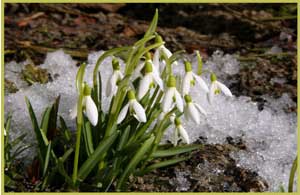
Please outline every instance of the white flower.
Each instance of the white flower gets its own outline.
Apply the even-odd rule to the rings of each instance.
[[[161,57],[162,56],[166,56],[164,57],[170,58],[172,56],[172,52],[163,45],[162,45],[156,49],[153,57],[153,63],[156,67],[157,70],[161,70],[162,72],[163,68],[159,69],[160,65],[159,61]],[[157,41],[158,42],[163,42],[161,37],[159,36],[156,37]],[[175,62],[173,62],[174,65],[178,65],[177,64],[176,60]]]
[[[196,103],[192,102],[192,100],[190,96],[189,95],[185,95],[186,107],[185,105],[184,115],[187,120],[191,119],[193,121],[197,124],[200,124],[200,114],[207,115],[205,111],[201,106]]]
[[[183,101],[179,93],[176,88],[176,80],[174,76],[170,76],[168,80],[167,86],[168,86],[167,90],[164,95],[162,102],[162,111],[165,112],[169,111],[172,106],[173,101],[175,100],[176,107],[177,107],[180,112],[183,112]]]
[[[128,92],[128,96],[129,102],[124,106],[120,112],[117,120],[117,124],[121,123],[125,118],[128,111],[129,109],[130,114],[131,114],[140,122],[146,122],[147,120],[144,108],[142,106],[136,99],[133,91],[132,90]]]
[[[208,96],[208,99],[210,103],[212,103],[214,98],[215,94],[219,94],[221,90],[226,96],[232,97],[232,94],[230,90],[222,83],[218,81],[217,80],[215,74],[211,74],[211,80],[212,82]]]
[[[154,73],[152,70],[152,66],[150,62],[146,62],[145,69],[145,73],[146,71],[144,78],[143,76],[139,84],[138,97],[138,99],[140,99],[144,97],[148,91],[150,87],[154,82],[159,86],[162,91],[163,89],[163,82],[161,78],[160,78],[158,74]]]
[[[192,68],[190,63],[189,62],[185,62],[185,67],[186,73],[183,79],[182,86],[182,95],[190,94],[189,93],[191,84],[196,80],[196,81],[199,85],[201,89],[203,89],[207,94],[209,91],[208,86],[206,84],[203,79],[199,76],[192,72]]]
[[[183,127],[181,124],[181,122],[179,118],[175,118],[174,122],[175,124],[175,129],[172,141],[173,145],[176,146],[178,142],[179,139],[179,135],[187,145],[188,144],[190,143],[190,140],[187,132]]]
[[[156,74],[159,78],[159,74],[160,75],[158,70],[154,64],[153,63],[151,59],[151,55],[148,51],[145,56],[146,60],[141,62],[141,63],[138,64],[134,71],[132,76],[132,80],[134,80],[139,77],[142,76],[141,72],[144,67],[145,67],[146,63],[149,63],[151,66],[154,74]]]
[[[119,62],[115,59],[114,58],[112,62],[113,68],[113,72],[110,78],[111,79],[108,79],[106,87],[106,96],[109,97],[111,95],[115,96],[117,92],[118,88],[118,84],[117,86],[118,81],[123,79],[124,76],[120,70]]]
[[[93,126],[96,126],[98,122],[98,112],[97,107],[90,95],[86,95],[88,96],[84,96],[82,101],[83,111],[86,116],[90,122]],[[77,114],[77,102],[74,107],[71,111],[70,114],[70,118],[72,119],[76,118]]]

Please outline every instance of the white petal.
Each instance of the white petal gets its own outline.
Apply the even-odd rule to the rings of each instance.
[[[153,64],[157,71],[158,69],[159,71],[159,63],[160,53],[160,49],[158,49],[160,48],[156,49],[153,57]]]
[[[149,89],[150,85],[152,81],[152,75],[150,74],[146,74],[141,80],[139,84],[138,96],[137,96],[139,100],[145,96]]]
[[[200,117],[197,109],[196,108],[193,103],[188,103],[187,108],[189,109],[187,110],[188,112],[189,117],[197,124],[200,124]]]
[[[192,76],[191,72],[187,72],[184,77],[182,83],[182,94],[183,96],[189,93],[190,89],[191,82],[192,78]]]
[[[232,94],[230,90],[222,83],[218,81],[216,81],[217,86],[218,86],[223,93],[227,96],[232,97]]]
[[[129,105],[129,103],[127,103],[122,109],[119,114],[117,121],[117,124],[121,123],[125,118],[128,111]]]
[[[196,103],[194,103],[195,107],[199,110],[199,112],[206,116],[207,116],[207,114],[205,110],[199,105]]]
[[[178,142],[178,138],[179,140],[178,135],[178,130],[177,127],[174,131],[173,138],[172,136],[173,139],[171,141],[174,146],[177,146]]]
[[[172,55],[172,54],[169,49],[167,49],[163,44],[161,47],[162,52],[168,57],[166,58],[170,58]]]
[[[164,113],[168,112],[171,107],[171,106],[173,102],[174,90],[176,89],[172,88],[168,88],[165,94],[164,95],[162,102],[162,108],[163,112],[166,112]]]
[[[145,62],[144,61],[140,63],[139,63],[135,69],[133,73],[132,78],[134,80],[140,76],[142,74],[140,73],[142,69],[144,66]]]
[[[92,98],[90,97],[92,96],[86,96],[86,101],[85,103],[86,107],[85,111],[86,109],[86,115],[89,120],[93,126],[96,126],[98,121],[98,112],[97,107]]]
[[[163,85],[163,81],[162,80],[158,74],[153,72],[152,76],[154,80],[160,88],[162,91],[164,89]]]
[[[71,110],[69,115],[71,119],[75,119],[77,115],[77,101],[76,103],[72,109]]]
[[[213,102],[213,100],[215,95],[215,91],[217,87],[215,82],[216,81],[212,82],[208,96],[208,100],[211,105]]]
[[[117,88],[116,84],[117,78],[116,79],[117,75],[116,76],[115,71],[108,80],[107,82],[106,91],[106,96],[108,97],[116,91],[116,86]]]
[[[145,111],[143,107],[135,100],[131,100],[133,101],[132,104],[134,111],[139,122],[145,122],[147,121]]]
[[[120,71],[116,71],[117,79],[118,80],[124,79],[123,78],[124,76],[122,72]]]
[[[176,105],[179,111],[182,112],[183,112],[183,108],[184,108],[183,104],[183,100],[182,100],[181,96],[177,90],[175,88],[175,95],[174,93],[176,101]]]
[[[205,92],[208,93],[209,91],[208,87],[204,80],[199,76],[193,73],[193,75],[196,81]]]
[[[189,144],[190,142],[189,137],[186,131],[182,126],[183,125],[179,125],[178,127],[179,133],[183,139],[185,143]]]

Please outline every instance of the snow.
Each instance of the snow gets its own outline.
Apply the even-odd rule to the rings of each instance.
[[[241,137],[246,143],[248,150],[231,154],[237,160],[239,165],[257,171],[259,175],[267,180],[270,186],[270,191],[277,191],[281,183],[287,188],[288,177],[291,166],[297,150],[297,138],[296,134],[297,122],[297,117],[295,113],[284,113],[284,108],[295,104],[286,93],[279,99],[273,99],[267,96],[264,97],[268,103],[262,111],[258,111],[256,103],[251,101],[250,97],[245,96],[229,98],[219,94],[212,105],[207,102],[207,96],[199,91],[199,87],[197,85],[190,90],[194,101],[201,105],[207,111],[207,117],[202,117],[200,125],[182,120],[183,124],[190,137],[191,141],[195,141],[201,136],[206,136],[209,143],[224,143],[227,136],[236,137]],[[58,95],[62,95],[59,110],[60,115],[65,118],[68,125],[71,129],[75,129],[75,121],[69,118],[69,113],[75,104],[77,98],[77,94],[75,86],[75,79],[78,68],[75,60],[61,50],[58,50],[47,54],[45,61],[41,64],[41,68],[46,68],[54,80],[45,84],[35,84],[31,86],[23,85],[19,85],[21,89],[17,93],[5,95],[5,117],[10,113],[13,115],[12,120],[11,139],[15,138],[19,135],[25,132],[32,135],[32,129],[30,120],[24,99],[26,95],[31,102],[39,122],[42,113],[46,106],[50,105]],[[239,73],[239,63],[235,56],[223,53],[222,51],[216,51],[203,65],[203,69],[212,69],[218,77],[218,80],[227,84],[230,82],[226,77]],[[90,53],[87,60],[87,65],[85,79],[91,86],[93,68],[98,58],[104,51]],[[102,78],[102,88],[105,92],[107,80],[112,72],[111,63],[111,56],[100,65],[100,71]],[[13,62],[6,64],[5,76],[12,80],[20,82],[20,78],[16,75],[8,72],[18,72],[20,64]],[[175,74],[182,74],[184,69],[183,63],[179,61],[179,65],[175,67]],[[106,112],[108,109],[110,97],[106,97],[103,93],[103,107]],[[35,140],[35,136],[27,136],[26,137],[25,143],[31,143]],[[196,71],[195,55],[190,56],[193,65]],[[172,133],[173,129],[169,129],[166,133],[165,141]],[[177,173],[180,180],[172,182],[180,182],[185,173]],[[203,78],[209,84],[209,75],[204,75]],[[185,186],[180,186],[180,190],[185,191]],[[121,60],[121,68],[124,68],[124,64]],[[27,152],[22,155],[32,156]]]

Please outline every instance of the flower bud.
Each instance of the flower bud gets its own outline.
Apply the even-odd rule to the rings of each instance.
[[[184,62],[185,66],[185,71],[188,72],[192,71],[192,66],[190,62],[186,61]]]

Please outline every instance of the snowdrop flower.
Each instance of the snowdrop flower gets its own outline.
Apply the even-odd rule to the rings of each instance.
[[[162,45],[156,49],[153,57],[153,63],[156,67],[158,71],[159,69],[159,60],[161,57],[162,56],[169,58],[172,56],[172,52],[163,45]],[[156,42],[160,43],[163,42],[162,37],[158,35],[156,38]],[[175,62],[173,62],[174,65],[178,65],[177,64],[176,60]],[[160,70],[162,70],[161,68]]]
[[[179,93],[176,88],[176,81],[175,77],[171,75],[168,80],[167,85],[168,88],[167,89],[164,95],[162,102],[162,111],[164,112],[168,112],[171,108],[173,101],[175,100],[176,107],[177,107],[180,112],[183,112],[183,101]]]
[[[190,88],[190,86],[194,84],[196,79],[196,81],[199,85],[201,89],[203,89],[207,94],[209,91],[208,86],[206,84],[203,79],[199,76],[192,72],[192,67],[190,63],[186,61],[185,64],[185,69],[186,73],[183,79],[182,86],[182,95],[184,95],[189,94]]]
[[[113,71],[112,75],[111,76],[109,80],[108,78],[106,89],[106,96],[109,97],[111,95],[115,96],[117,92],[118,88],[118,81],[122,80],[124,76],[120,70],[120,66],[118,60],[114,58],[112,61]]]
[[[86,116],[90,122],[93,126],[96,126],[98,122],[98,112],[97,107],[90,95],[91,93],[91,88],[87,85],[85,85],[84,88],[84,96],[82,101],[83,111]],[[77,114],[77,102],[72,110],[71,109],[70,118],[72,119],[76,118]]]
[[[183,141],[187,144],[191,143],[190,142],[190,140],[188,134],[181,124],[181,122],[179,118],[175,118],[174,122],[175,126],[175,130],[173,135],[173,139],[172,142],[175,147],[178,143],[179,137],[182,137]]]
[[[137,65],[137,67],[136,67],[132,76],[132,80],[134,80],[139,77],[142,76],[141,72],[143,68],[145,68],[146,63],[150,63],[152,67],[153,73],[153,74],[157,74],[155,75],[159,76],[159,72],[157,68],[154,65],[151,59],[151,55],[148,51],[145,56],[146,60]]]
[[[133,90],[130,90],[128,93],[128,97],[129,101],[122,109],[119,114],[117,121],[117,124],[121,123],[125,118],[128,111],[129,109],[129,113],[133,115],[139,122],[145,122],[147,121],[145,111],[144,109],[138,101],[136,100],[135,95]]]
[[[218,81],[217,82],[217,78],[216,75],[212,73],[211,76],[211,82],[212,82],[208,96],[208,99],[210,103],[212,103],[215,95],[221,93],[219,92],[223,92],[226,96],[232,97],[232,94],[230,90],[222,83]]]
[[[193,102],[191,96],[189,95],[185,95],[184,99],[185,99],[186,104],[184,112],[184,115],[187,120],[191,119],[193,121],[197,124],[200,124],[200,113],[206,116],[207,115],[205,111],[201,106],[196,103]]]
[[[163,82],[159,75],[154,73],[152,67],[151,63],[146,61],[144,69],[145,70],[145,74],[142,78],[139,84],[138,97],[138,99],[140,99],[144,97],[148,91],[150,87],[154,84],[154,82],[159,86],[162,91],[163,89]]]

